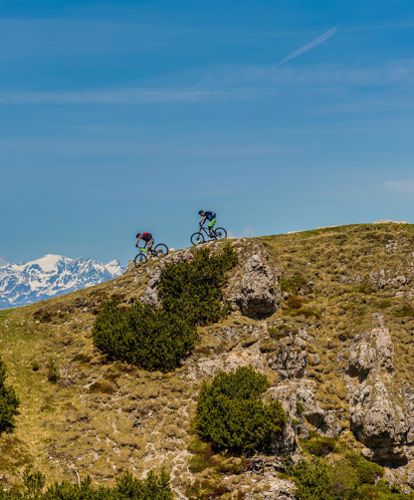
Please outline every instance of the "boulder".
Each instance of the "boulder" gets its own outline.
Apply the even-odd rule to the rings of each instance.
[[[256,247],[251,255],[245,256],[240,253],[244,260],[242,267],[231,280],[229,285],[227,294],[230,303],[233,309],[239,309],[243,315],[254,319],[259,319],[267,317],[273,314],[277,309],[281,299],[281,292],[280,287],[268,262],[266,254],[263,248]]]
[[[351,429],[357,439],[370,449],[374,460],[385,464],[406,463],[407,459],[405,446],[407,442],[407,435],[409,431],[409,427],[402,409],[396,402],[392,401],[388,389],[382,381],[378,380],[371,386],[366,382],[362,383],[353,395],[350,405],[350,419]]]

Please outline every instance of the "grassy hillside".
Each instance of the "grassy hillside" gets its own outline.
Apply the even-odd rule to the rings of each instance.
[[[182,367],[171,373],[147,372],[117,361],[109,361],[93,347],[91,335],[95,314],[110,297],[116,297],[126,304],[143,293],[149,276],[147,270],[130,270],[124,276],[103,285],[28,307],[0,312],[0,355],[8,368],[8,381],[15,389],[21,402],[15,433],[0,435],[0,480],[8,483],[17,480],[26,466],[30,464],[47,475],[49,481],[90,476],[98,482],[111,482],[120,472],[131,471],[139,477],[149,470],[165,466],[171,473],[175,491],[188,492],[195,480],[220,483],[227,468],[207,455],[203,466],[195,466],[193,420],[198,388],[203,380],[218,370],[250,363],[267,375],[274,387],[282,380],[268,362],[279,345],[289,346],[289,337],[283,334],[283,327],[291,332],[304,329],[316,340],[306,346],[309,361],[305,376],[316,383],[318,399],[324,410],[335,410],[342,427],[341,440],[355,447],[360,446],[349,431],[347,387],[344,375],[347,362],[346,353],[358,335],[371,328],[372,313],[381,312],[392,332],[396,353],[396,371],[393,383],[399,386],[412,381],[414,306],[411,293],[411,280],[414,276],[414,226],[392,223],[338,227],[262,238],[257,240],[265,245],[285,296],[278,311],[266,320],[252,320],[233,312],[224,322],[199,329],[200,337],[195,350]],[[224,490],[250,487],[254,473],[244,473],[243,464],[238,460],[236,470],[227,470]],[[256,240],[242,240],[238,244],[247,250]]]

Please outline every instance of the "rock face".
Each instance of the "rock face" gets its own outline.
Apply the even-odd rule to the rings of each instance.
[[[237,272],[236,275],[231,278],[226,292],[226,296],[233,310],[240,310],[243,315],[251,318],[258,319],[264,318],[272,314],[276,311],[281,298],[280,288],[277,280],[268,262],[265,250],[257,245],[250,254],[246,256],[244,250],[239,249],[239,257],[244,263]],[[168,263],[183,260],[190,260],[192,256],[191,250],[181,252],[169,255],[162,260],[157,266],[150,271],[150,276],[146,290],[141,298],[144,303],[155,306],[159,306],[158,286],[163,266]]]
[[[369,448],[371,457],[380,463],[406,463],[409,451],[407,438],[410,428],[406,413],[407,401],[401,394],[395,393],[393,386],[394,358],[394,348],[389,329],[385,325],[382,316],[378,314],[373,314],[373,328],[365,338],[361,340],[350,354],[348,372],[353,378],[349,387],[351,395],[350,402],[350,425],[355,437]]]
[[[269,264],[264,249],[257,246],[250,255],[246,256],[243,251],[241,256],[245,261],[241,269],[233,278],[230,283],[228,296],[233,309],[239,309],[243,315],[254,319],[260,319],[272,315],[277,309],[281,299],[281,293],[279,285]]]
[[[271,397],[281,401],[286,412],[292,420],[299,422],[295,427],[296,432],[301,438],[305,438],[309,436],[309,431],[307,423],[309,423],[321,433],[330,437],[337,437],[342,430],[338,416],[331,410],[324,410],[321,406],[315,394],[317,386],[314,380],[305,379],[287,380],[282,384],[280,384],[270,390]]]

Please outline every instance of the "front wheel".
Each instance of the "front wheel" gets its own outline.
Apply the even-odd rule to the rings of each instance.
[[[162,257],[167,255],[169,251],[168,247],[164,244],[160,243],[161,244],[157,244],[154,248],[154,255],[157,257]]]
[[[200,245],[198,244],[204,243],[205,240],[203,234],[200,232],[196,232],[198,233],[193,233],[191,237],[191,243],[195,246]]]
[[[134,260],[134,263],[136,267],[140,267],[142,265],[147,261],[147,257],[145,254],[141,253],[140,253],[138,254],[137,254]]]
[[[220,227],[219,227],[214,230],[215,238],[216,239],[223,239],[227,238],[227,232],[224,228]]]

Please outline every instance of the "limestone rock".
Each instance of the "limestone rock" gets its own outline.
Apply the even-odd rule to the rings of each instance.
[[[318,431],[330,437],[336,437],[342,432],[342,427],[336,414],[330,410],[324,410],[320,405],[315,395],[316,387],[316,382],[308,379],[300,379],[298,380],[290,380],[271,389],[268,392],[271,398],[279,400],[281,402],[286,413],[290,419],[303,422],[295,426],[296,431],[300,437],[304,438],[308,437],[309,432],[307,422],[318,429]]]
[[[259,319],[272,315],[277,309],[281,298],[281,293],[280,288],[273,272],[268,262],[264,249],[257,247],[251,255],[242,255],[244,262],[241,270],[239,270],[230,282],[227,293],[230,303],[234,309],[239,309],[244,316]]]
[[[394,370],[394,349],[392,340],[389,329],[384,324],[383,317],[375,312],[372,318],[374,328],[367,335],[356,344],[355,348],[351,351],[349,356],[348,371],[351,376],[358,376],[362,379],[366,378],[372,369],[383,370],[391,374]]]
[[[351,381],[349,388],[351,394],[349,411],[350,417],[350,427],[356,438],[370,449],[373,459],[382,463],[404,463],[407,459],[407,438],[411,427],[407,410],[411,405],[410,400],[402,394],[396,394],[392,384],[394,368],[394,347],[389,329],[385,326],[383,318],[380,314],[372,314],[373,328],[357,345],[350,355],[348,370],[349,375],[359,377],[359,384]]]
[[[292,378],[300,378],[304,376],[306,365],[307,367],[307,353],[303,346],[299,344],[301,339],[292,339],[288,337],[280,340],[278,347],[274,354],[269,361],[269,365],[272,369],[276,370],[283,379]]]
[[[361,384],[358,391],[353,396],[350,406],[350,415],[351,429],[357,439],[371,449],[374,459],[380,462],[386,463],[393,462],[406,462],[406,452],[405,447],[407,434],[409,430],[404,413],[399,405],[392,401],[389,393],[384,383],[378,380],[373,386],[366,383]]]
[[[350,352],[349,360],[348,371],[352,376],[359,376],[361,379],[365,379],[368,375],[370,371],[374,366],[376,353],[374,349],[366,341],[362,341],[357,345],[356,349]]]

